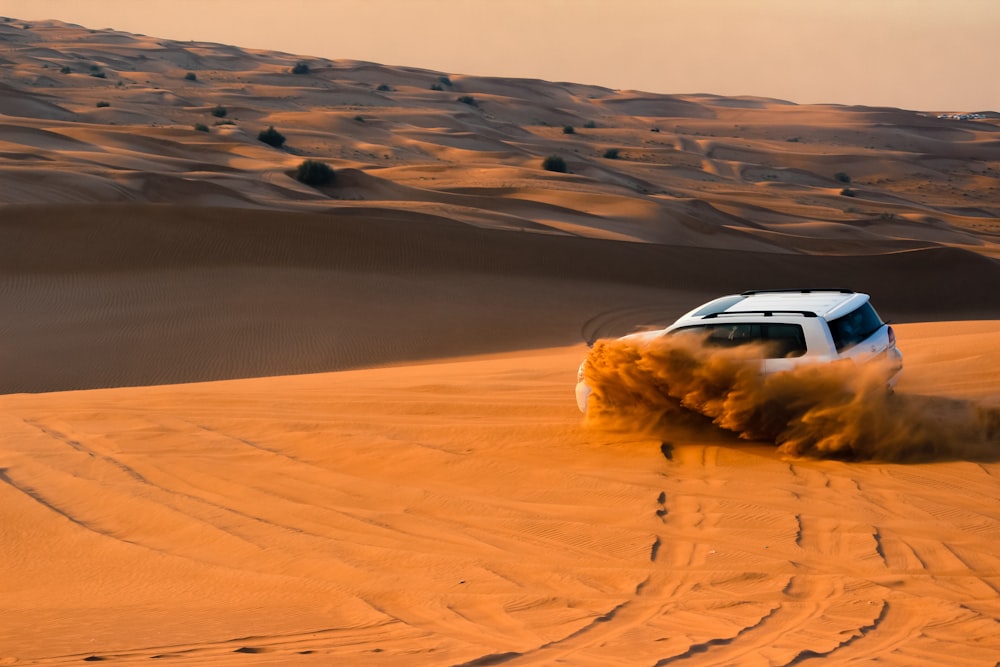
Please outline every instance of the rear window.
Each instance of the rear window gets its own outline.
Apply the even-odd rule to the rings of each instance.
[[[806,354],[806,343],[801,325],[781,323],[713,323],[682,328],[673,331],[672,334],[691,333],[706,335],[706,344],[718,347],[730,347],[761,342],[767,346],[767,358],[777,358],[798,357]]]
[[[848,314],[837,319],[829,321],[829,326],[834,343],[838,351],[845,349],[863,341],[879,330],[884,324],[870,303],[866,303]]]

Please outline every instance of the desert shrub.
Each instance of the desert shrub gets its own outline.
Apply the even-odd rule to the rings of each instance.
[[[319,186],[331,183],[334,179],[334,171],[328,164],[315,160],[304,160],[298,167],[295,176],[296,180],[311,186]]]
[[[265,130],[260,131],[258,135],[258,140],[271,146],[277,148],[282,147],[285,142],[285,137],[272,126]]]
[[[848,188],[844,188],[840,191],[840,195],[848,197],[856,197],[857,193],[852,189]]]
[[[109,107],[110,103],[102,100],[97,102],[96,105],[97,108],[102,108]]]
[[[793,136],[795,137],[790,137],[786,139],[786,142],[795,143],[797,143],[801,141],[801,137]]]
[[[73,70],[68,66],[63,66],[59,71],[63,74],[68,74],[72,73]]]
[[[439,83],[447,87],[452,87],[453,84],[449,77],[445,76],[440,76],[438,79]]]
[[[304,62],[298,62],[290,69],[293,74],[301,75],[310,74],[310,68],[308,64]]]
[[[567,173],[567,166],[565,161],[561,156],[555,155],[550,155],[543,160],[542,166],[545,170],[554,172]]]
[[[197,81],[197,75],[193,72],[187,72],[184,77],[185,80],[190,81]]]
[[[89,75],[93,77],[105,79],[106,77],[106,73],[102,71],[92,71]]]
[[[571,125],[567,125],[563,127],[563,133],[566,134],[575,134],[575,128]]]
[[[607,159],[618,159],[621,151],[617,148],[609,148],[604,152],[603,157]]]
[[[361,115],[356,115],[354,118],[355,121],[363,123],[366,122],[364,117]]]
[[[217,121],[213,124],[216,126],[225,126],[236,125],[235,121],[234,121],[230,119],[224,119],[222,120]]]
[[[834,179],[840,182],[846,183],[850,183],[851,179],[849,175],[844,172],[838,172],[834,175]]]
[[[597,127],[597,125],[595,121],[591,120],[585,123],[583,127],[589,129],[593,129]]]
[[[193,126],[195,131],[204,132],[209,132],[209,127],[201,123],[197,123]]]
[[[438,83],[435,83],[431,84],[430,89],[434,91],[443,91],[444,89],[442,85]]]
[[[211,112],[214,117],[223,118],[227,116],[228,112],[227,108],[221,105],[217,105],[217,106],[213,108]]]
[[[468,105],[473,107],[477,107],[478,103],[474,97],[470,95],[465,95],[458,98],[457,97],[457,101]]]
[[[382,92],[388,92],[392,91],[392,89],[389,85],[385,84],[379,84],[381,85],[377,86],[376,90]]]

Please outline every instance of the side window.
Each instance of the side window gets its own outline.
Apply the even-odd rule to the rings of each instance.
[[[718,323],[716,324],[695,326],[677,330],[672,333],[697,333],[705,335],[705,343],[710,346],[719,347],[733,347],[755,343],[767,343],[767,358],[782,358],[803,356],[806,352],[806,344],[802,327],[795,324],[771,323],[738,323],[726,324]]]
[[[759,325],[753,324],[734,324],[724,325],[720,324],[709,327],[711,332],[708,339],[711,344],[728,347],[732,347],[754,342],[760,339]]]
[[[835,320],[828,322],[833,340],[838,351],[854,345],[866,339],[876,332],[883,324],[880,318],[870,303],[866,303],[855,310]]]
[[[770,344],[768,358],[786,358],[803,356],[807,350],[804,334],[801,326],[794,324],[769,323],[762,325],[764,339]]]

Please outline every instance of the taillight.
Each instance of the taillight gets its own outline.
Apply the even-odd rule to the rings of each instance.
[[[887,331],[889,346],[894,347],[896,343],[896,338],[892,327],[887,325]]]

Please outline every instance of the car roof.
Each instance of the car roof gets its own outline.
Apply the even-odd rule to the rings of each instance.
[[[852,311],[870,299],[868,295],[841,288],[803,288],[799,289],[769,290],[753,290],[737,294],[724,296],[707,303],[684,315],[680,320],[701,319],[726,319],[743,314],[747,316],[768,316],[783,315],[813,317],[832,319]]]

